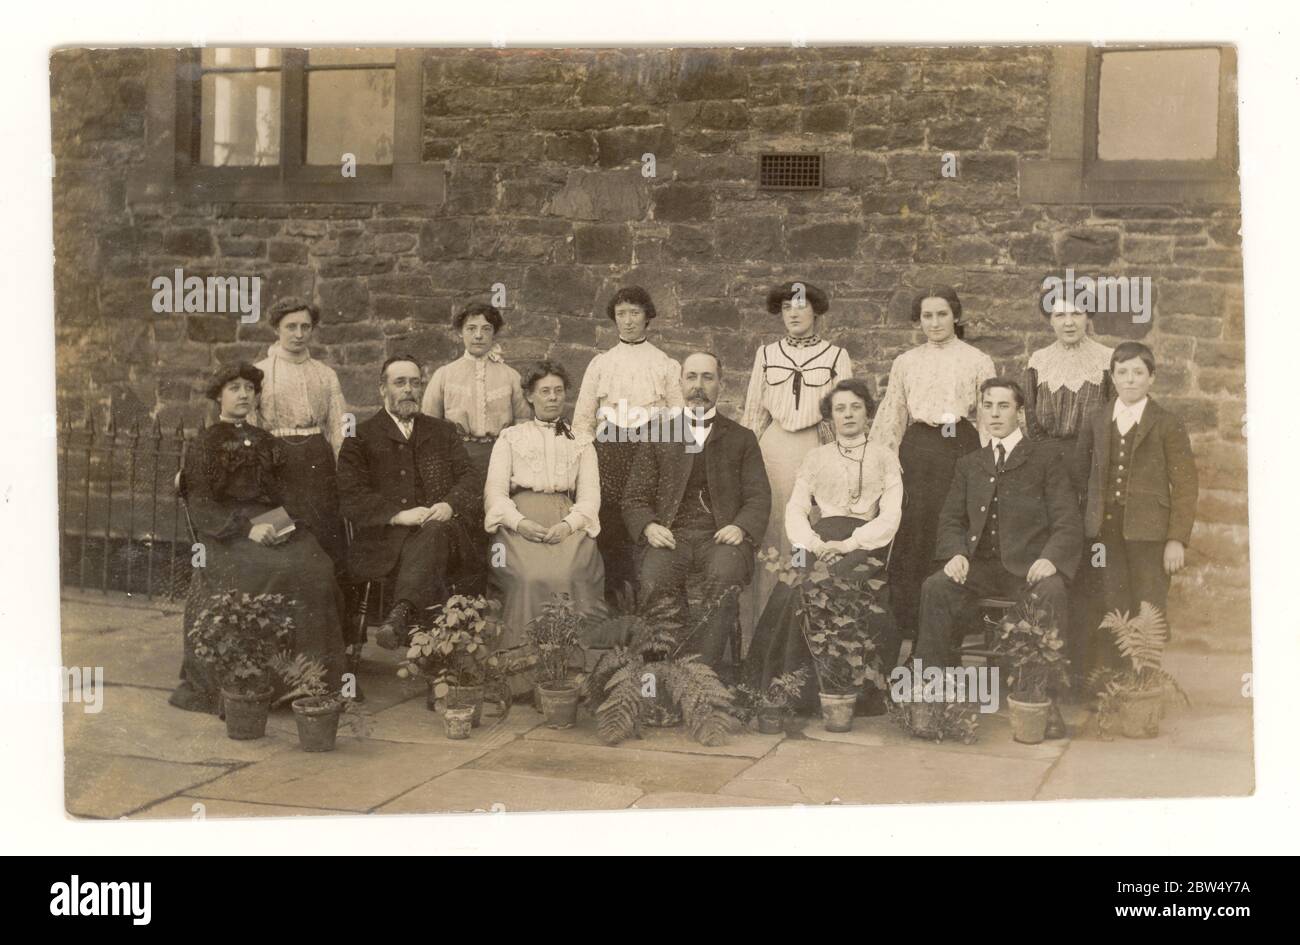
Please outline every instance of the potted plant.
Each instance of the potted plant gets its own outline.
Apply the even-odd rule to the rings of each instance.
[[[940,742],[947,740],[958,740],[966,744],[974,744],[978,737],[979,711],[969,703],[963,702],[919,703],[915,702],[900,704],[890,700],[887,704],[887,713],[890,719],[908,735]],[[923,714],[917,714],[908,710],[909,703],[912,707],[925,706],[932,711]]]
[[[776,549],[768,549],[761,557],[769,570],[777,572],[780,580],[795,589],[798,595],[798,614],[803,635],[813,659],[825,729],[832,732],[850,731],[856,701],[868,682],[879,692],[886,690],[886,676],[878,646],[871,629],[871,617],[885,613],[876,596],[885,581],[869,576],[883,566],[877,559],[870,559],[847,572],[833,572],[825,559],[817,559],[807,568],[783,567]]]
[[[747,723],[752,719],[756,720],[758,732],[765,734],[781,734],[785,729],[785,725],[794,715],[793,705],[800,697],[808,681],[808,669],[802,668],[772,678],[765,689],[760,690],[743,683],[736,687],[735,702],[736,715],[742,723]]]
[[[651,600],[638,614],[613,618],[617,625],[597,628],[607,639],[620,641],[600,656],[583,688],[590,705],[596,706],[594,712],[600,737],[610,745],[632,736],[641,737],[641,727],[661,722],[664,709],[679,713],[693,739],[707,746],[722,745],[737,722],[731,714],[732,695],[713,669],[685,650],[690,639],[713,619],[727,596],[739,593],[732,587],[720,599],[710,602],[690,632],[680,630],[680,617],[668,593]]]
[[[220,683],[228,738],[243,740],[264,737],[273,692],[271,664],[277,652],[289,648],[295,624],[288,612],[294,602],[279,594],[250,594],[233,590],[212,594],[199,611],[189,632],[196,657],[212,665]]]
[[[437,699],[442,698],[446,707],[468,706],[473,709],[473,728],[481,725],[482,707],[488,688],[503,685],[496,647],[502,628],[495,616],[501,605],[482,596],[453,595],[445,603],[428,608],[422,622],[413,629],[406,659],[396,671],[401,678],[424,677],[427,684],[427,707],[435,711]],[[507,691],[500,699],[508,712],[510,698]]]
[[[1088,682],[1098,698],[1098,731],[1109,736],[1117,714],[1122,733],[1129,738],[1149,738],[1158,736],[1165,698],[1177,694],[1187,705],[1191,701],[1175,679],[1161,667],[1168,638],[1168,627],[1161,609],[1143,601],[1135,618],[1117,610],[1107,614],[1100,624],[1100,629],[1109,631],[1113,636],[1121,655],[1128,663],[1127,667],[1099,669],[1090,675]]]
[[[585,665],[580,631],[585,619],[575,611],[572,600],[568,594],[556,594],[526,626],[526,635],[535,652],[536,694],[538,707],[545,717],[547,726],[554,729],[570,728],[575,722],[581,684],[573,668],[575,655],[579,667]]]
[[[335,749],[337,734],[341,721],[347,724],[356,738],[363,739],[369,735],[369,720],[361,711],[355,700],[345,698],[327,686],[325,666],[318,660],[301,654],[294,656],[280,652],[272,661],[272,668],[287,690],[277,701],[277,706],[288,702],[293,710],[301,747],[305,751],[331,751]]]
[[[1029,599],[1008,611],[999,624],[994,648],[1009,671],[1009,688],[1008,701],[1013,739],[1025,744],[1038,744],[1044,739],[1049,717],[1053,707],[1051,695],[1055,690],[1069,686],[1068,661],[1063,653],[1064,645],[1051,614],[1036,603],[1032,594]]]

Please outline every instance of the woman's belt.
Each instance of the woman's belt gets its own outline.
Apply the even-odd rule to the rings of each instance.
[[[512,484],[509,494],[511,498],[522,492],[531,492],[540,495],[560,495],[566,497],[571,503],[577,501],[572,490],[561,492],[546,492],[541,490],[521,487]]]
[[[461,433],[460,438],[463,443],[493,444],[497,439],[497,435],[493,434],[478,436],[468,433]]]
[[[277,428],[269,431],[273,436],[282,438],[292,436],[307,436],[321,434],[322,430],[319,426],[313,426],[302,428]]]

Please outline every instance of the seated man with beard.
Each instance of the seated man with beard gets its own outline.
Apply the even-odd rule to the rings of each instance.
[[[384,407],[357,427],[355,436],[345,439],[338,458],[340,509],[356,530],[347,556],[350,573],[357,581],[381,580],[396,570],[393,608],[375,638],[382,647],[393,649],[406,644],[410,619],[426,608],[444,602],[449,594],[446,577],[451,569],[482,568],[486,553],[482,536],[484,475],[472,465],[454,423],[420,414],[421,369],[412,356],[389,357],[381,369],[380,392]]]

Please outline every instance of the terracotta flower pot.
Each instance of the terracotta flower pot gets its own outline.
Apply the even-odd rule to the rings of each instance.
[[[853,714],[857,699],[857,693],[850,693],[844,694],[823,692],[819,694],[825,730],[829,732],[847,732],[851,730]]]
[[[1119,709],[1120,725],[1123,735],[1130,738],[1155,738],[1159,733],[1160,720],[1163,714],[1163,692],[1158,689],[1129,693],[1120,700]]]
[[[303,697],[293,701],[292,705],[302,750],[312,752],[335,750],[337,734],[342,708],[341,703],[336,699],[317,697]]]
[[[575,724],[580,688],[570,682],[537,683],[536,691],[547,726],[553,729],[567,729]]]
[[[1028,744],[1037,744],[1043,742],[1051,705],[1051,701],[1035,702],[1022,701],[1009,696],[1007,700],[1010,711],[1010,719],[1013,739],[1018,742]]]
[[[447,739],[459,740],[468,739],[471,731],[474,707],[466,705],[461,706],[448,706],[443,715],[446,734]]]
[[[481,725],[483,703],[485,690],[483,685],[475,686],[449,686],[446,705],[449,707],[468,706],[473,708],[472,727],[476,728]]]
[[[272,694],[270,689],[260,693],[251,694],[231,692],[223,689],[222,692],[228,738],[236,740],[250,740],[264,737],[266,728]]]
[[[781,734],[784,729],[784,720],[782,710],[777,708],[765,708],[759,710],[757,717],[757,731],[764,734]]]

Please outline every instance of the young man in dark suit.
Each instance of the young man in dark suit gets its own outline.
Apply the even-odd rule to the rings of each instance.
[[[714,353],[696,351],[682,363],[682,387],[686,403],[684,432],[693,442],[643,443],[638,449],[621,506],[631,539],[637,542],[639,599],[643,605],[660,593],[676,593],[681,614],[686,614],[685,582],[689,573],[703,574],[706,602],[718,599],[727,589],[743,587],[752,577],[756,542],[767,528],[772,492],[754,433],[716,411],[722,366]],[[688,648],[717,670],[726,648],[727,632],[736,619],[737,600],[733,594],[700,639],[691,640]]]
[[[420,414],[421,371],[413,357],[399,356],[387,359],[381,370],[380,392],[384,407],[357,426],[355,436],[345,439],[337,461],[341,512],[355,530],[348,557],[349,571],[357,581],[381,580],[396,569],[393,606],[375,640],[389,650],[406,644],[409,620],[425,608],[446,601],[448,570],[458,567],[476,571],[484,566],[483,494],[485,477],[471,463],[454,423]]]
[[[988,445],[959,459],[940,519],[935,556],[948,559],[944,567],[927,578],[922,587],[919,635],[915,655],[926,665],[945,667],[952,665],[953,632],[959,614],[980,597],[1035,597],[1037,605],[1050,611],[1062,635],[1068,625],[1068,595],[1065,581],[1073,577],[1082,551],[1082,525],[1067,466],[1048,445],[1031,441],[1021,433],[1017,420],[1025,399],[1016,381],[994,377],[981,384],[979,410],[981,425],[991,438]],[[1066,734],[1058,715],[1053,716],[1049,738]]]
[[[1184,423],[1149,397],[1155,371],[1155,356],[1145,344],[1124,341],[1113,351],[1110,370],[1117,397],[1095,413],[1080,431],[1074,459],[1074,477],[1080,492],[1086,483],[1085,533],[1089,542],[1089,571],[1102,613],[1118,610],[1135,616],[1144,600],[1165,611],[1171,576],[1182,569],[1193,526],[1198,494],[1198,475]],[[1116,664],[1120,657],[1112,641],[1099,639],[1093,630],[1091,652],[1081,656],[1093,667]],[[1094,612],[1088,624],[1095,629],[1102,614]]]

